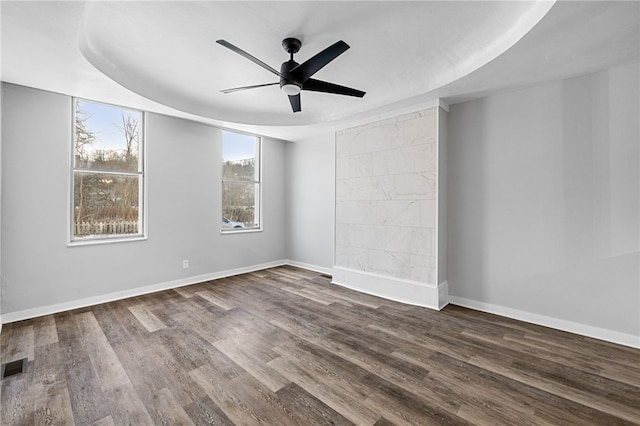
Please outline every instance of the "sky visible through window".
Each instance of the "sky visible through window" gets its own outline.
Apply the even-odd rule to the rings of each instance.
[[[117,150],[125,148],[125,139],[122,130],[122,118],[121,111],[133,115],[139,115],[138,111],[132,110],[110,105],[102,104],[79,100],[80,110],[85,113],[82,117],[86,117],[86,124],[88,129],[90,129],[96,138],[95,142],[92,144],[94,149],[99,150]]]
[[[125,140],[121,128],[122,119],[121,112],[133,114],[138,114],[138,111],[128,109],[115,106],[79,100],[80,108],[85,114],[87,127],[92,131],[96,139],[92,147],[97,150],[117,150],[125,148]],[[233,161],[256,157],[256,137],[251,135],[242,134],[228,131],[223,131],[223,161]]]
[[[223,131],[223,161],[233,161],[250,158],[254,158],[256,155],[255,151],[256,147],[256,137],[254,136],[236,133],[227,131]]]

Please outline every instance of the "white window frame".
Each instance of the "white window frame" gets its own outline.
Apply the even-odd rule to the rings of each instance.
[[[229,179],[224,177],[224,172],[222,172],[221,187],[221,216],[224,216],[223,205],[224,182],[252,183],[258,187],[256,194],[256,200],[254,210],[254,215],[258,222],[257,226],[244,228],[220,228],[220,234],[229,234],[259,232],[263,232],[262,201],[263,197],[262,190],[262,177],[263,139],[261,136],[254,134],[233,130],[223,129],[222,145],[224,153],[224,132],[234,133],[251,137],[256,138],[257,146],[256,154],[257,180],[251,180]],[[224,166],[224,155],[221,159],[222,168]]]
[[[146,142],[147,126],[146,111],[134,108],[76,97],[72,97],[71,110],[71,133],[69,155],[69,179],[68,184],[69,192],[68,202],[67,239],[68,247],[100,244],[147,240],[148,236],[147,221],[147,167]],[[140,137],[138,149],[139,161],[139,170],[128,172],[98,169],[75,168],[75,142],[76,104],[77,100],[128,110],[140,112],[141,121],[140,126]],[[138,198],[139,202],[138,211],[138,234],[122,234],[88,237],[75,237],[74,232],[74,189],[75,172],[130,176],[138,176],[140,180]]]

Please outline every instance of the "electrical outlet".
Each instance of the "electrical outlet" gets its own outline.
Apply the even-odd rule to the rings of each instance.
[[[189,267],[189,260],[183,260],[183,269],[188,269]]]

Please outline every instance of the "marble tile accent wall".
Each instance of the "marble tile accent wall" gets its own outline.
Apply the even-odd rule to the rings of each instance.
[[[438,159],[438,122],[437,107],[341,131],[336,134],[336,233],[335,262],[336,266],[430,284],[436,284]]]

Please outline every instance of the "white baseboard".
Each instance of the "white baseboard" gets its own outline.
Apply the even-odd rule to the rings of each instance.
[[[506,317],[548,327],[618,344],[635,348],[640,348],[640,336],[615,331],[587,325],[519,310],[502,306],[454,296],[449,296],[449,303],[460,306]]]
[[[330,268],[321,267],[316,265],[309,264],[292,260],[286,260],[286,264],[288,265],[297,267],[328,275],[332,275],[332,269]]]
[[[448,291],[448,283],[444,282],[439,285],[430,284],[386,276],[378,274],[351,269],[338,266],[334,266],[332,283],[354,290],[391,300],[403,303],[439,310],[446,306],[447,302],[446,292]]]
[[[281,260],[246,267],[200,275],[162,283],[120,291],[97,296],[49,305],[2,314],[1,319],[1,323],[8,323],[66,311],[100,304],[123,299],[175,288],[198,283],[265,269],[290,264],[285,260]]]

